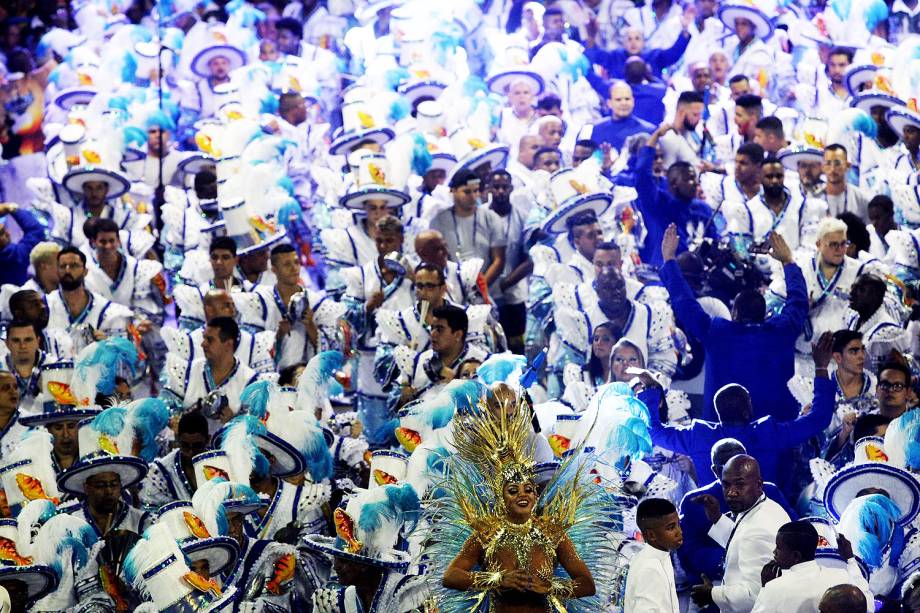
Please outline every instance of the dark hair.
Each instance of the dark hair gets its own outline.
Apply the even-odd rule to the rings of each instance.
[[[414,269],[416,274],[421,271],[427,271],[436,273],[440,282],[443,284],[445,281],[444,271],[436,265],[424,262],[420,264]]]
[[[873,197],[868,203],[867,208],[877,207],[881,208],[890,215],[894,213],[894,205],[892,200],[889,196],[880,194]]]
[[[564,16],[563,12],[560,8],[556,7],[550,7],[545,10],[543,17],[544,19],[551,16]]]
[[[862,340],[862,333],[854,330],[842,329],[833,333],[832,340],[832,353],[842,353],[846,346],[850,343],[857,340]]]
[[[495,169],[490,174],[490,181],[495,179],[497,177],[507,178],[508,180],[512,180],[512,176],[507,170],[503,169]]]
[[[473,181],[481,182],[479,176],[469,168],[462,168],[455,173],[451,178],[449,182],[449,188],[454,189],[465,186],[470,182]]]
[[[70,254],[73,255],[77,255],[84,266],[86,265],[87,259],[85,254],[77,248],[71,245],[63,248],[58,252],[57,257],[57,261],[59,262],[62,256]]]
[[[857,247],[857,251],[869,251],[871,242],[870,236],[865,224],[858,216],[851,212],[843,212],[836,217],[845,223],[847,227],[846,238]]]
[[[910,369],[902,363],[897,361],[890,361],[883,363],[879,368],[878,373],[879,379],[885,370],[894,370],[903,374],[905,378],[905,383],[909,386],[912,380],[912,374]]]
[[[273,264],[278,256],[283,255],[289,253],[296,253],[296,249],[291,245],[287,243],[282,243],[272,248],[270,254],[270,259]]]
[[[566,219],[566,227],[570,233],[574,228],[578,226],[594,224],[598,222],[595,212],[590,210],[578,213]]]
[[[762,115],[763,111],[762,103],[762,99],[760,96],[753,94],[746,94],[739,96],[735,103],[735,105],[749,111],[754,110],[758,113],[758,116]]]
[[[593,332],[596,332],[599,328],[609,329],[614,338],[614,344],[619,341],[623,334],[612,322],[608,321],[597,325],[592,333],[592,339],[588,339],[592,349],[590,357],[586,366],[589,374],[592,379],[592,385],[595,380],[604,376],[604,369],[600,359],[593,353]]]
[[[554,147],[545,146],[539,148],[534,154],[533,158],[535,162],[542,155],[549,153],[553,153],[559,155],[561,162],[562,157],[562,153],[558,148]]]
[[[281,94],[278,99],[278,114],[283,116],[286,113],[295,107],[297,101],[303,99],[302,95],[298,92],[290,91]]]
[[[849,48],[840,46],[836,46],[829,51],[828,57],[831,57],[835,55],[844,55],[847,57],[848,63],[852,63],[854,58],[854,51]]]
[[[597,243],[595,250],[597,251],[604,250],[617,251],[621,251],[620,246],[614,241],[608,241],[604,240]]]
[[[733,305],[739,321],[743,323],[755,323],[764,322],[766,315],[766,302],[762,294],[756,290],[746,289],[738,293],[733,301]]]
[[[736,154],[740,154],[746,156],[755,164],[761,164],[765,158],[765,152],[762,146],[754,142],[748,142],[740,145],[736,151]]]
[[[181,416],[178,423],[177,432],[179,434],[187,433],[188,434],[201,434],[207,436],[209,433],[209,427],[207,419],[199,411],[192,411],[186,413]]]
[[[7,325],[7,334],[14,328],[30,327],[38,337],[40,333],[36,327],[34,323],[24,319],[15,319]]]
[[[580,139],[575,142],[574,146],[579,146],[591,149],[593,151],[599,147],[598,143],[592,140],[588,139]]]
[[[217,328],[219,337],[222,342],[233,341],[234,351],[239,346],[240,338],[240,330],[238,325],[234,319],[230,317],[222,316],[213,318],[207,323],[207,327],[212,327]]]
[[[672,502],[663,498],[645,498],[639,502],[636,511],[636,518],[637,526],[643,531],[650,523],[668,516],[677,513],[676,508]]]
[[[561,98],[553,92],[542,94],[535,105],[537,109],[548,111],[556,107],[561,107],[562,103]]]
[[[769,165],[776,164],[782,165],[782,161],[774,155],[770,154],[764,157],[761,163],[761,167]]]
[[[233,239],[227,236],[220,236],[214,238],[211,242],[209,248],[209,254],[213,254],[216,250],[225,250],[231,252],[232,256],[237,256],[237,244]]]
[[[743,74],[737,74],[729,78],[728,83],[730,85],[744,81],[748,81],[749,80],[747,76]]]
[[[303,38],[303,28],[302,24],[292,17],[283,17],[276,22],[275,27],[276,30],[282,30],[282,29],[290,31],[298,40]]]
[[[833,143],[825,146],[824,151],[839,151],[843,152],[845,156],[848,156],[848,152],[846,148],[841,144],[837,143]]]
[[[217,181],[217,175],[211,170],[206,168],[206,169],[201,170],[194,175],[194,180],[193,185],[196,190],[206,185],[208,185]]]
[[[768,116],[760,119],[757,123],[755,127],[769,135],[779,138],[783,138],[785,137],[783,124],[781,120],[774,116]]]
[[[9,309],[14,318],[16,318],[16,314],[22,310],[24,303],[34,296],[44,299],[41,293],[35,290],[28,289],[24,290],[18,290],[10,296],[9,303]]]
[[[875,435],[878,428],[882,426],[887,426],[893,419],[879,414],[866,414],[857,418],[853,430],[853,438],[854,442],[866,437]]]
[[[279,372],[278,385],[283,386],[293,386],[296,373],[299,368],[307,366],[304,362],[298,362],[282,368]]]
[[[669,183],[676,178],[678,172],[686,173],[689,172],[693,172],[693,168],[690,163],[681,160],[673,163],[668,167],[666,175]]]
[[[784,543],[792,550],[800,554],[801,561],[810,561],[814,559],[816,550],[819,542],[819,536],[817,531],[813,525],[808,520],[799,520],[786,523],[779,528],[777,538],[782,537]]]
[[[739,384],[728,384],[718,390],[713,399],[714,408],[721,421],[726,424],[735,424],[744,422],[745,418],[744,411],[751,408],[751,400],[749,392]]]
[[[702,95],[694,91],[685,91],[680,94],[677,101],[678,106],[697,103],[703,104],[704,100]]]
[[[469,321],[465,309],[454,305],[446,304],[432,310],[432,316],[437,319],[441,319],[445,321],[453,333],[459,330],[463,332],[464,340],[468,331]]]
[[[118,235],[119,231],[119,225],[113,220],[108,218],[98,217],[89,217],[84,223],[83,228],[84,234],[88,240],[93,241],[97,238],[100,233],[113,233]]]

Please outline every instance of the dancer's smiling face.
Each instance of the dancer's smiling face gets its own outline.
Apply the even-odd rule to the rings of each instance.
[[[505,506],[509,519],[514,523],[522,523],[530,518],[536,503],[537,493],[536,486],[531,482],[518,483],[512,482],[504,484],[503,491],[503,495]]]

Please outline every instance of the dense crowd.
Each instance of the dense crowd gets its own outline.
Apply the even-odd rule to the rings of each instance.
[[[10,0],[0,12],[0,612],[228,611],[237,612],[803,612],[920,611],[920,0],[56,0]]]

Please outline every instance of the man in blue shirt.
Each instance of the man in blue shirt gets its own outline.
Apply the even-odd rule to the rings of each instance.
[[[711,483],[691,491],[684,495],[679,506],[680,523],[684,536],[684,543],[677,551],[678,558],[691,583],[701,582],[703,574],[714,580],[722,577],[722,561],[725,554],[724,548],[711,538],[708,533],[713,526],[707,517],[703,506],[695,501],[701,495],[710,494],[718,500],[722,513],[728,512],[721,483],[721,475],[724,465],[733,457],[747,454],[747,450],[740,441],[728,438],[717,441],[711,450],[711,469],[716,478]],[[796,514],[775,484],[768,482],[764,482],[764,495],[781,505],[791,518],[795,518]]]
[[[638,118],[633,114],[635,103],[634,95],[630,85],[622,81],[615,81],[610,85],[607,104],[611,111],[611,117],[601,123],[594,125],[590,136],[591,140],[599,144],[606,143],[618,151],[623,148],[625,141],[631,136],[638,133],[650,133],[654,131],[654,125]]]
[[[790,421],[781,421],[771,415],[754,420],[750,394],[739,384],[728,384],[718,391],[714,400],[718,421],[693,420],[688,426],[662,425],[657,412],[653,411],[650,430],[653,442],[659,447],[690,456],[698,468],[709,464],[711,447],[722,438],[735,438],[744,445],[750,455],[758,460],[764,481],[776,482],[782,462],[782,470],[788,474],[792,458],[789,450],[828,428],[835,408],[835,386],[828,377],[827,367],[831,358],[831,334],[826,332],[812,350],[816,369],[815,388],[811,411]]]
[[[673,45],[667,49],[652,48],[645,50],[645,37],[641,28],[629,27],[622,30],[623,46],[615,49],[606,50],[596,46],[596,28],[589,28],[585,44],[585,56],[593,63],[602,67],[611,79],[622,79],[625,75],[624,70],[627,60],[633,57],[639,57],[648,65],[654,77],[661,78],[663,70],[680,61],[691,39],[688,29],[693,20],[694,15],[693,11],[685,11],[681,18],[682,30]]]
[[[30,263],[30,254],[33,248],[46,237],[46,230],[29,210],[19,208],[17,204],[3,203],[0,207],[0,217],[10,214],[22,231],[23,235],[18,242],[13,243],[6,226],[0,225],[0,285],[4,284],[23,285],[29,278],[28,270]]]
[[[660,277],[670,296],[674,313],[686,333],[703,343],[706,356],[704,398],[704,418],[713,420],[712,401],[717,390],[730,383],[737,383],[749,390],[756,418],[769,414],[779,420],[792,420],[798,413],[798,404],[788,389],[787,384],[794,374],[795,344],[808,316],[808,302],[805,281],[800,268],[793,261],[792,252],[778,232],[770,235],[771,255],[782,264],[789,297],[781,313],[765,320],[766,304],[762,294],[753,290],[740,292],[735,299],[731,320],[711,316],[704,311],[682,274],[675,260],[678,243],[677,229],[672,225],[666,231],[660,247],[664,263],[660,270]]]
[[[646,239],[639,253],[643,262],[657,267],[662,264],[661,241],[668,226],[674,224],[678,236],[677,253],[685,251],[693,240],[705,237],[718,238],[720,228],[725,226],[720,215],[714,215],[712,209],[704,202],[697,199],[698,180],[696,171],[690,164],[680,161],[671,164],[667,170],[667,188],[662,187],[652,171],[659,138],[674,127],[666,123],[658,128],[638,152],[635,170],[635,188],[638,194],[637,204],[643,218],[647,232]]]

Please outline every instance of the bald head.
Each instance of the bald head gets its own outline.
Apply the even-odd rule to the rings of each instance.
[[[850,584],[841,584],[832,587],[826,590],[819,604],[819,613],[863,613],[867,611],[868,605],[866,598],[862,591],[855,586]]]
[[[440,269],[444,269],[447,264],[448,252],[443,237],[440,232],[433,230],[426,230],[419,233],[416,237],[414,245],[417,254],[422,262],[432,265]]]
[[[747,511],[757,503],[763,494],[763,484],[758,461],[749,455],[741,454],[733,457],[726,463],[723,469],[721,482],[727,505],[731,511],[738,513]]]
[[[541,139],[539,135],[535,134],[526,134],[519,139],[518,162],[526,168],[533,169],[534,161],[534,156],[541,146]]]
[[[236,311],[235,305],[231,296],[226,290],[212,289],[207,292],[203,299],[203,303],[206,321],[210,321],[216,317],[236,317]]]

